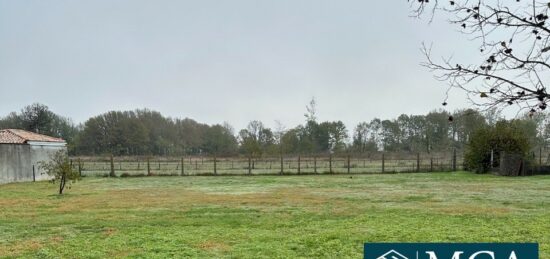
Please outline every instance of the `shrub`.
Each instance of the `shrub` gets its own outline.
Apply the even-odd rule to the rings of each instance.
[[[518,154],[526,158],[530,148],[529,139],[523,128],[522,121],[517,120],[507,121],[498,121],[494,126],[486,126],[478,129],[471,135],[465,152],[464,159],[466,169],[478,173],[485,173],[491,170],[492,166],[498,166],[500,162],[500,154],[504,152],[512,154]],[[491,165],[491,153],[493,150],[493,165]]]

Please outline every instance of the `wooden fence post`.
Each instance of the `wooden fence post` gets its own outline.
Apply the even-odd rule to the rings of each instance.
[[[348,175],[350,173],[351,165],[350,155],[348,155],[347,158],[347,171]]]
[[[457,171],[457,160],[456,149],[457,148],[453,149],[453,164],[452,162],[453,169],[452,167],[453,171]]]
[[[185,174],[185,164],[184,161],[183,163],[184,159],[185,158],[181,157],[181,176],[184,176]]]
[[[151,173],[150,160],[151,159],[147,158],[147,175],[150,176],[151,176]]]
[[[420,153],[417,153],[417,159],[416,172],[420,172]]]
[[[386,154],[382,153],[382,173],[386,172],[385,171],[385,155]]]
[[[490,162],[490,169],[492,170],[494,166],[494,151],[495,150],[491,149]]]
[[[433,157],[431,157],[430,160],[430,172],[433,172]]]
[[[314,156],[314,173],[317,173],[317,158],[318,157]]]
[[[248,173],[250,176],[252,171],[251,162],[251,158],[249,155],[248,160]]]
[[[542,166],[542,147],[539,147],[539,166]]]
[[[332,166],[332,154],[330,154],[329,159],[329,173],[333,174],[331,173],[333,173]]]
[[[32,170],[33,174],[33,182],[37,181],[36,180],[35,166],[34,164],[32,168],[33,172]]]
[[[82,167],[81,160],[82,159],[78,158],[78,168],[79,176],[82,177]]]
[[[301,172],[301,159],[299,155],[298,157],[298,169],[297,170],[299,171],[297,171],[299,175]]]
[[[110,172],[109,176],[112,177],[116,177],[114,165],[114,159],[113,155],[111,155],[110,160]]]
[[[281,175],[284,174],[284,165],[283,156],[281,152],[280,159],[280,169],[281,169],[280,173]]]
[[[214,174],[217,175],[217,159],[215,155],[214,158]]]

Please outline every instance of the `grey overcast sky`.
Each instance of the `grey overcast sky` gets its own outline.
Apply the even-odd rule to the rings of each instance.
[[[77,123],[110,110],[125,110],[148,107],[171,117],[187,117],[210,124],[227,121],[237,129],[244,127],[248,121],[258,119],[272,127],[277,119],[290,128],[304,121],[305,106],[313,96],[317,99],[319,120],[343,120],[350,129],[359,122],[370,120],[375,117],[392,118],[401,114],[422,114],[440,107],[445,94],[445,84],[434,80],[431,73],[418,65],[423,59],[420,48],[422,42],[433,43],[436,51],[442,55],[468,56],[472,48],[462,49],[470,43],[454,28],[444,22],[428,24],[426,20],[411,19],[409,5],[405,0],[377,1],[353,0],[234,0],[156,1],[126,0],[51,1],[37,0],[0,0],[0,115],[19,110],[28,103],[39,102],[48,105],[54,112],[70,117]],[[465,107],[469,104],[460,93],[453,93],[448,110]]]

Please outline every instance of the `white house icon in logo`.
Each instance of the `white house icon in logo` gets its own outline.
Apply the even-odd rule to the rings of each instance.
[[[378,259],[409,259],[406,257],[394,250],[390,250],[390,251],[384,254],[377,258]]]

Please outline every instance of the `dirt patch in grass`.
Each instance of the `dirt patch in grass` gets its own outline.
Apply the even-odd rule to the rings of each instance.
[[[229,251],[231,248],[232,247],[222,242],[211,240],[207,240],[209,241],[202,242],[196,245],[196,247],[202,250],[207,251],[223,251],[221,252]]]
[[[0,208],[3,207],[10,207],[29,206],[34,206],[32,207],[40,206],[44,202],[36,199],[22,198],[9,198],[11,199],[5,198],[1,198],[0,201]]]
[[[41,241],[33,240],[26,240],[24,241],[18,242],[11,244],[4,245],[0,245],[0,256],[13,257],[17,257],[27,252],[32,251],[36,251],[40,249],[44,246]]]
[[[471,214],[505,215],[514,211],[508,207],[488,207],[481,204],[465,204],[457,200],[443,200],[443,196],[435,196],[430,192],[419,190],[418,192],[393,190],[384,192],[380,189],[366,191],[337,188],[325,188],[283,187],[255,193],[219,193],[180,188],[154,189],[136,189],[112,190],[96,195],[70,197],[71,201],[58,204],[56,210],[63,213],[90,210],[156,210],[161,209],[176,210],[186,210],[196,206],[254,207],[262,211],[270,211],[278,209],[293,207],[316,213],[327,213],[344,216],[354,215],[361,212],[366,206],[399,207],[405,207],[415,209],[427,209],[446,214],[456,215]]]
[[[473,214],[479,214],[497,216],[503,216],[508,214],[512,212],[512,209],[508,208],[498,207],[489,207],[475,206],[464,204],[457,204],[456,206],[436,207],[435,210],[442,213],[454,215]]]
[[[64,241],[64,238],[60,236],[55,236],[51,238],[50,237],[50,242],[54,244],[58,244]]]
[[[95,196],[79,196],[71,197],[70,202],[60,203],[56,209],[59,212],[71,212],[91,210],[128,209],[136,210],[143,209],[170,209],[186,207],[212,205],[218,205],[238,207],[245,206],[257,207],[263,209],[269,209],[273,207],[298,207],[306,209],[316,210],[323,205],[328,204],[335,206],[343,201],[336,201],[324,195],[315,194],[303,188],[280,188],[268,192],[237,194],[229,194],[207,193],[199,191],[184,189],[139,190],[115,190],[109,191],[99,197]]]
[[[104,235],[108,237],[109,237],[117,233],[118,231],[117,229],[113,228],[106,228],[103,232]]]
[[[17,206],[23,203],[24,204],[28,201],[24,199],[0,199],[0,207],[8,207]]]
[[[312,190],[318,195],[332,198],[331,203],[344,200],[340,205],[345,205],[333,208],[334,212],[340,215],[348,215],[358,211],[362,211],[369,206],[384,207],[407,208],[415,210],[428,210],[443,214],[458,215],[470,214],[503,216],[514,212],[514,207],[510,206],[504,207],[493,204],[473,203],[464,203],[464,197],[458,195],[451,195],[442,191],[436,193],[433,189],[429,190],[416,189],[400,190],[377,188],[369,188],[368,190],[344,189],[334,189],[325,188],[321,189]],[[482,187],[476,188],[478,192]]]

